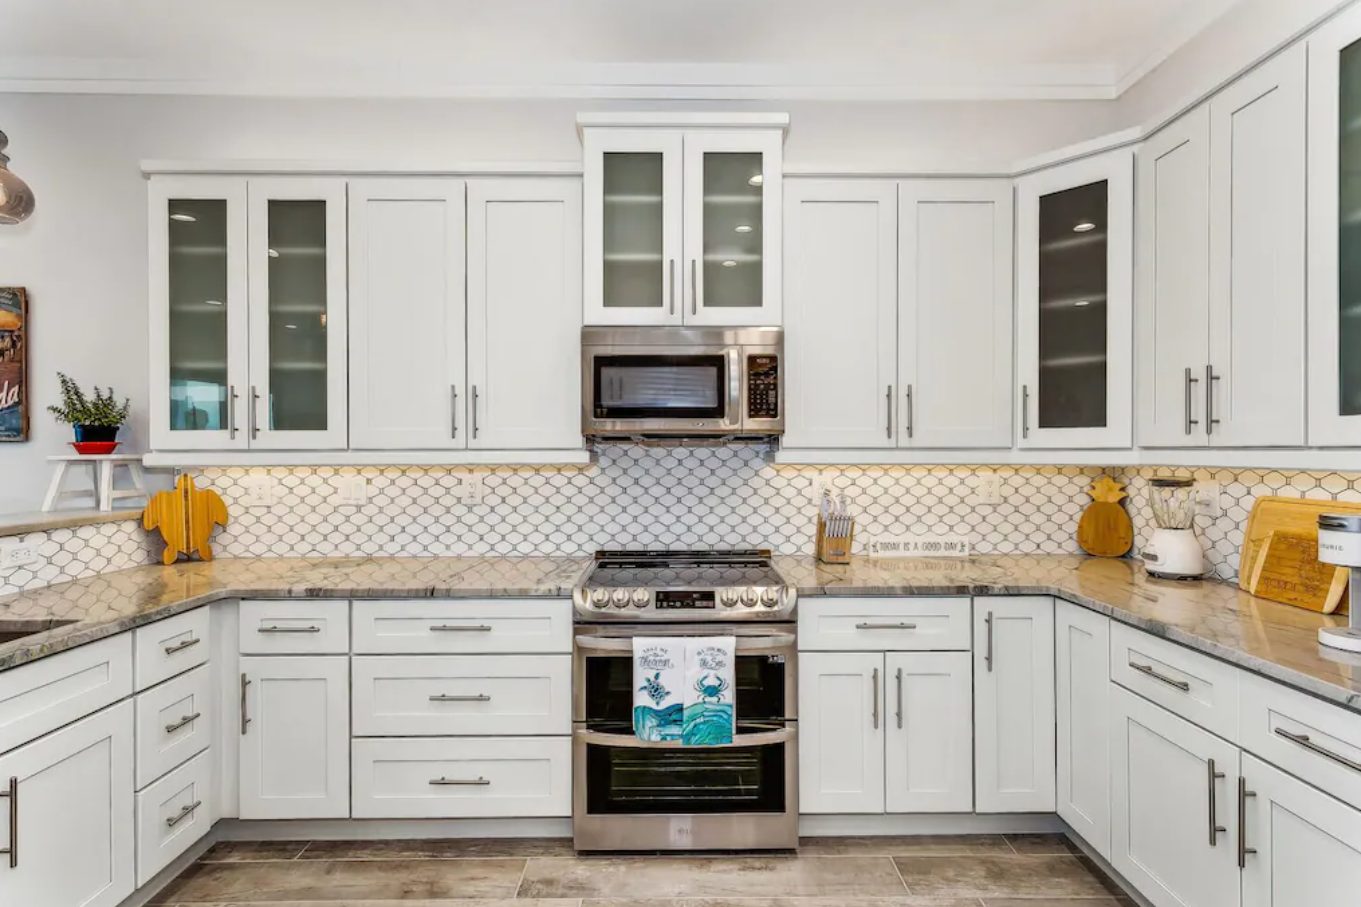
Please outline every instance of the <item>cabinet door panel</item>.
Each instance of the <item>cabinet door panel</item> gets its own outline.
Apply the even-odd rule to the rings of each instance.
[[[888,653],[885,657],[886,696],[883,720],[886,730],[885,753],[886,774],[885,809],[891,813],[951,812],[966,813],[973,809],[973,788],[970,768],[972,745],[972,686],[971,655],[966,652],[947,653]]]
[[[9,855],[0,859],[0,904],[28,907],[116,907],[134,890],[133,705],[125,701],[0,757],[0,789],[8,791],[13,777],[18,801],[0,798],[0,849],[17,849],[13,867]],[[17,841],[9,836],[11,810],[17,817]]]
[[[1139,375],[1139,445],[1169,447],[1205,446],[1207,436],[1205,430],[1205,395],[1209,324],[1208,303],[1209,257],[1209,115],[1206,107],[1200,107],[1151,137],[1138,153]]]
[[[1107,617],[1064,601],[1056,601],[1055,643],[1057,726],[1057,813],[1102,856],[1109,859],[1110,848],[1109,671],[1110,622]]]
[[[1305,440],[1305,47],[1298,44],[1223,90],[1210,104],[1211,191],[1209,360],[1214,372],[1206,391],[1211,405],[1207,430],[1213,446],[1301,446]]]
[[[346,818],[349,814],[349,706],[348,659],[342,656],[316,657],[241,657],[242,708],[240,746],[240,819]]]
[[[902,415],[896,432],[901,446],[951,448],[1011,446],[1012,324],[1012,190],[1009,181],[907,181],[899,186],[899,348]]]
[[[1055,803],[1054,612],[1051,597],[980,597],[974,600],[974,665],[977,811],[981,813],[1014,812],[1054,812]]]
[[[1238,831],[1234,802],[1239,753],[1236,747],[1119,687],[1111,685],[1112,826],[1111,864],[1157,907],[1235,907],[1239,901],[1239,876],[1234,845]]]
[[[784,446],[795,448],[881,448],[894,446],[889,399],[896,384],[897,269],[896,250],[896,185],[890,181],[796,180],[787,182],[788,234],[785,262],[788,289],[785,346],[789,363],[786,399],[789,410]]]
[[[469,447],[487,449],[568,449],[581,447],[580,400],[580,332],[582,313],[581,182],[571,179],[505,179],[469,180],[468,185],[468,303]]]
[[[800,810],[804,813],[882,813],[885,807],[883,670],[885,657],[880,653],[800,653],[799,690],[800,742]]]
[[[355,449],[444,449],[465,447],[468,433],[465,316],[465,182],[454,179],[425,180],[354,180],[349,185],[350,330],[349,357],[350,440]]]

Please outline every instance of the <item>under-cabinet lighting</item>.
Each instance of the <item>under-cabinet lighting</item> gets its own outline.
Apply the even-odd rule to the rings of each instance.
[[[181,213],[173,213],[169,215],[171,220],[188,223],[196,222],[197,218],[193,215]]]
[[[747,224],[740,224],[735,227],[735,232],[742,234],[752,233],[753,227]]]
[[[1084,221],[1075,225],[1072,232],[1081,233],[1085,233],[1096,229],[1096,224],[1089,221]]]
[[[763,175],[759,173],[749,178],[748,183],[752,186],[761,186],[763,183]]]

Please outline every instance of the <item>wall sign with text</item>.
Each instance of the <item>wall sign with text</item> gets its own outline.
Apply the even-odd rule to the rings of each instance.
[[[0,288],[0,441],[28,441],[29,419],[28,388],[26,378],[26,365],[28,341],[27,330],[27,308],[26,291],[22,288]]]

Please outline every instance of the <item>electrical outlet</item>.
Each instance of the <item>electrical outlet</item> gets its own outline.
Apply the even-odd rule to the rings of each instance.
[[[275,503],[276,495],[276,483],[272,476],[265,474],[261,475],[247,475],[242,482],[243,494],[241,500],[242,506],[250,508],[269,507]]]
[[[1218,519],[1222,514],[1222,507],[1220,489],[1220,484],[1216,481],[1197,481],[1194,486],[1196,494],[1196,515],[1212,519]]]
[[[468,473],[460,476],[460,502],[467,506],[475,506],[481,504],[483,495],[483,485],[481,475],[476,473]]]
[[[332,501],[335,506],[362,506],[367,503],[367,481],[365,477],[357,475],[346,475],[338,478],[335,483],[335,491]]]
[[[5,570],[25,566],[35,565],[42,560],[35,545],[24,543],[13,543],[0,546],[0,568]]]
[[[977,473],[971,480],[972,494],[968,502],[974,505],[991,506],[1003,504],[1001,476],[991,472]]]

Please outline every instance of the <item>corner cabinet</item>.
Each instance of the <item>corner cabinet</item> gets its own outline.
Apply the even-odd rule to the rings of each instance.
[[[1017,341],[1019,446],[1023,448],[1127,448],[1132,446],[1133,153],[1123,148],[1024,176],[1017,181]]]
[[[584,323],[595,325],[777,325],[781,323],[782,128],[634,128],[591,126],[582,129],[584,152]]]
[[[344,180],[313,178],[154,177],[149,196],[151,415],[151,446],[157,450],[338,449],[346,447],[346,205]]]

